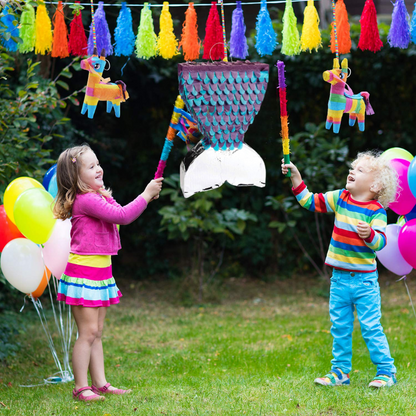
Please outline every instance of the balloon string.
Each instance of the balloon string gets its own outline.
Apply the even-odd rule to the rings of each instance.
[[[416,313],[415,309],[411,296],[406,280],[406,274],[396,281],[398,282],[402,280],[403,280],[404,283],[407,291],[412,308],[415,317],[416,319]]]

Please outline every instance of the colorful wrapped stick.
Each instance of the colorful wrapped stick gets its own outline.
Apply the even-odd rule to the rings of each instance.
[[[282,142],[284,161],[285,165],[290,163],[290,149],[289,144],[290,144],[288,124],[287,103],[286,95],[285,70],[285,66],[283,61],[278,61],[276,65],[278,69],[278,86],[280,106],[281,130]],[[288,172],[285,176],[290,178],[291,172],[289,169]]]

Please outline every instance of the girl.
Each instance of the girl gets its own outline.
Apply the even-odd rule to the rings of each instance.
[[[53,210],[56,218],[63,219],[71,218],[72,225],[71,236],[71,250],[65,271],[60,280],[58,290],[58,300],[70,305],[78,328],[78,338],[75,343],[72,358],[75,386],[73,393],[73,399],[88,401],[105,399],[99,394],[126,394],[132,391],[117,389],[108,383],[105,376],[103,350],[101,338],[107,306],[118,303],[122,295],[118,288],[112,275],[111,256],[116,254],[121,247],[119,235],[116,224],[129,224],[140,216],[150,201],[158,197],[162,187],[163,178],[150,181],[143,193],[122,208],[111,196],[111,192],[104,187],[103,178],[103,170],[96,156],[87,144],[66,149],[60,156],[57,165],[57,176],[58,192]],[[91,376],[92,386],[88,385],[88,368]]]

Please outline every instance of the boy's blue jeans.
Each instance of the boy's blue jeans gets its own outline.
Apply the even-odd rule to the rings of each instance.
[[[343,271],[334,269],[331,281],[329,308],[330,316],[332,324],[331,331],[333,338],[333,360],[331,360],[332,368],[338,368],[347,374],[351,371],[352,351],[352,337],[354,318],[354,306],[360,323],[362,335],[369,351],[371,360],[377,367],[377,374],[396,373],[396,368],[390,353],[388,342],[380,322],[381,314],[380,288],[378,282],[378,272],[364,273]]]

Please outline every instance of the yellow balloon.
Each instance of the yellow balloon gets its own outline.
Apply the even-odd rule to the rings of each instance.
[[[12,181],[7,187],[4,194],[4,208],[9,219],[15,224],[16,224],[14,217],[14,206],[17,199],[22,193],[29,189],[34,188],[39,188],[44,189],[41,183],[32,178],[28,177],[19,177]]]
[[[411,162],[413,159],[413,155],[408,151],[402,148],[396,147],[388,149],[382,153],[380,157],[388,160],[397,159],[403,159]]]
[[[56,220],[53,215],[52,209],[53,201],[53,197],[45,189],[34,188],[24,191],[17,199],[13,211],[17,226],[20,232],[28,239],[37,244],[43,244],[48,240],[52,233]]]

